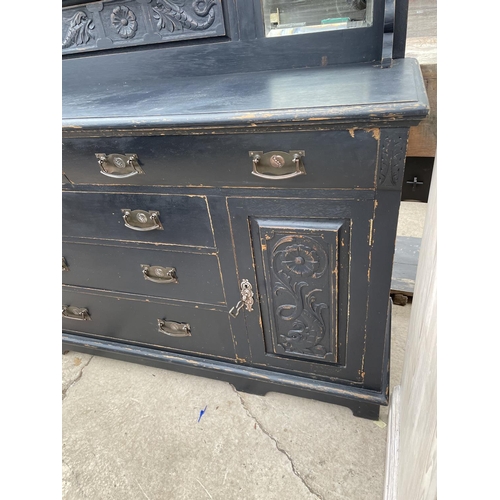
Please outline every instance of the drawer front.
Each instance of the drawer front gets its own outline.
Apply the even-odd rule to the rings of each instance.
[[[114,246],[71,243],[62,242],[63,255],[69,271],[61,273],[63,284],[89,288],[102,289],[193,302],[220,305],[225,304],[218,258],[214,255],[197,254],[175,251],[152,250]]]
[[[63,192],[63,209],[62,232],[63,236],[81,238],[96,238],[106,240],[115,240],[145,242],[160,244],[181,245],[214,248],[214,238],[206,198],[202,196],[128,194],[74,192]],[[137,230],[126,226],[124,209],[133,211],[127,218],[128,222],[135,227],[142,229],[138,216],[146,218],[152,213],[158,213],[157,219],[161,225],[161,229]],[[149,218],[144,224],[154,228],[155,221]]]
[[[234,359],[235,355],[233,342],[227,313],[223,312],[184,306],[169,305],[91,293],[69,291],[63,287],[63,306],[68,306],[63,314],[62,323],[63,331],[80,333],[100,337],[110,338],[141,345],[166,348],[172,350]],[[159,329],[158,320],[163,321],[161,333]],[[182,325],[189,325],[186,330]]]
[[[179,186],[277,187],[292,188],[373,188],[379,135],[379,129],[368,130],[260,133],[242,134],[198,135],[77,139],[63,139],[63,167],[74,184],[152,185]],[[300,160],[301,175],[289,177],[293,167],[285,154],[301,151],[305,154]],[[109,156],[103,163],[103,169],[114,177],[103,175],[97,156],[98,152]],[[257,174],[264,173],[268,178],[253,174],[254,164],[250,152],[258,154],[261,159],[255,169]],[[131,155],[137,155],[137,159],[125,166]],[[270,152],[275,152],[275,158],[271,160]],[[280,156],[286,161],[286,165],[281,164]],[[120,177],[120,165],[124,176]],[[112,163],[118,161],[118,166]]]

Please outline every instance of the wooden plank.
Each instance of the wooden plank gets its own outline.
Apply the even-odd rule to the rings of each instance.
[[[416,127],[411,127],[407,155],[410,156],[435,157],[437,141],[437,0],[410,0],[408,18],[408,35],[405,56],[415,58],[419,61],[425,84],[430,106],[430,112],[427,118]]]
[[[400,387],[398,384],[394,389],[390,399],[390,405],[388,421],[387,450],[385,468],[384,493],[384,500],[397,500],[397,463],[399,446],[400,400]]]
[[[429,198],[427,215],[422,242],[413,303],[399,394],[393,392],[390,412],[391,426],[387,448],[386,486],[384,500],[435,500],[437,496],[437,289],[436,277],[437,249],[436,164]],[[399,425],[392,423],[395,419],[399,420]]]
[[[391,294],[397,293],[401,293],[408,296],[413,296],[416,276],[421,239],[419,238],[398,236],[396,240],[396,245],[391,284]]]
[[[418,262],[419,253],[421,242],[421,238],[413,237],[401,236],[397,236],[396,243],[396,248],[394,260],[395,264],[399,264],[417,266]]]
[[[411,127],[410,131],[407,155],[415,157],[434,157],[436,153],[437,141],[437,64],[420,65],[424,77],[424,81],[429,101],[430,109],[429,115],[416,127]]]
[[[401,392],[400,445],[398,475],[398,497],[410,500],[416,499],[431,500],[436,499],[436,474],[437,380],[436,344],[437,324],[437,292],[436,271],[437,247],[436,165],[435,165],[422,244],[414,296],[413,309],[410,321],[405,360],[401,382]]]

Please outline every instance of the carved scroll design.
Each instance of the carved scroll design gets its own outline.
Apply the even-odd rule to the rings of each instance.
[[[158,30],[165,29],[172,33],[176,30],[206,30],[215,22],[215,9],[217,2],[214,0],[195,0],[192,4],[193,13],[202,18],[206,17],[206,21],[200,22],[189,14],[182,8],[185,4],[185,0],[158,0],[156,7],[151,8],[154,12],[153,16],[157,21],[157,26]]]
[[[319,301],[318,296],[328,298],[326,270],[328,269],[329,261],[327,252],[320,242],[310,237],[303,235],[283,236],[274,246],[271,259],[271,268],[273,275],[273,293],[275,297],[286,296],[285,302],[275,306],[274,315],[275,316],[277,344],[276,349],[278,353],[297,353],[317,357],[324,358],[328,353],[323,341],[327,328],[323,314],[323,310],[329,310],[327,303]]]
[[[86,12],[82,11],[77,11],[70,19],[66,21],[69,25],[69,26],[62,44],[62,49],[77,45],[83,45],[88,43],[91,38],[96,38],[92,31],[94,28],[94,24],[92,18],[88,16]]]
[[[90,0],[87,4],[63,8],[62,31],[62,54],[67,54],[162,43],[173,41],[190,40],[223,36],[226,34],[222,5],[222,0],[109,0],[98,2]]]
[[[379,187],[397,188],[399,181],[402,177],[405,163],[406,137],[402,134],[398,134],[394,135],[386,135],[382,140],[382,148],[378,181]]]

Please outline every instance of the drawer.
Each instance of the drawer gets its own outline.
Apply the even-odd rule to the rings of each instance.
[[[164,244],[214,248],[214,240],[207,202],[205,196],[159,195],[128,193],[119,193],[63,192],[63,202],[62,235],[69,237],[144,242]],[[162,229],[138,230],[127,227],[124,218],[126,208],[134,212],[126,217],[130,224],[141,229],[141,220],[150,228],[155,226],[155,221],[149,217],[151,213],[158,212],[157,219],[161,225]]]
[[[69,270],[62,273],[63,284],[116,291],[193,302],[212,304],[225,304],[218,258],[214,255],[186,253],[187,252],[99,245],[71,243],[63,242],[63,256]],[[172,273],[167,272],[172,268],[176,270]]]
[[[150,301],[144,301],[93,293],[69,291],[63,287],[63,306],[68,306],[66,314],[79,318],[86,317],[87,320],[65,317],[63,312],[62,325],[63,331],[80,333],[98,337],[110,338],[141,345],[167,348],[172,350],[234,359],[235,355],[228,314],[223,312],[183,306],[161,304]],[[74,308],[84,309],[88,312],[84,314]],[[159,329],[159,320],[163,321],[161,333]],[[188,329],[184,329],[182,325],[188,325]]]
[[[179,186],[277,187],[292,188],[373,188],[379,137],[378,129],[371,130],[249,133],[243,134],[149,136],[136,137],[63,139],[63,168],[74,184],[152,185]],[[285,156],[286,166],[274,161],[275,169],[268,166],[269,152],[277,152],[277,156],[292,151],[302,151],[306,154],[301,160],[305,175],[288,178],[290,161]],[[107,155],[137,155],[138,160],[126,165],[129,156],[108,156],[102,167],[110,174],[116,176],[124,172],[125,177],[109,177],[103,174],[95,153],[103,153]],[[261,163],[256,168],[258,174],[263,172],[273,178],[263,178],[253,174],[253,162],[249,152],[261,152]]]

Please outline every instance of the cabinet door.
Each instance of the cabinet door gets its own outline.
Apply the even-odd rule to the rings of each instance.
[[[327,380],[341,379],[355,384],[363,381],[363,358],[369,274],[369,260],[371,219],[373,215],[373,199],[304,199],[228,198],[227,202],[231,223],[239,283],[248,279],[254,294],[252,312],[243,307],[237,317],[247,332],[250,363]]]

